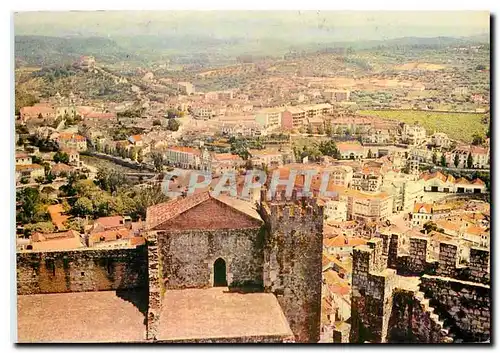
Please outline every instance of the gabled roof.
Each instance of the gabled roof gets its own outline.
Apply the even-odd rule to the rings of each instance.
[[[413,212],[416,213],[424,213],[429,214],[433,213],[433,209],[432,204],[424,203],[415,203]]]
[[[231,208],[256,220],[261,221],[259,214],[257,212],[248,202],[224,195],[220,195],[216,197],[212,196],[209,191],[206,191],[185,197],[181,197],[171,201],[149,207],[146,214],[146,229],[151,230],[160,225],[179,216],[189,210],[209,200],[216,200]]]

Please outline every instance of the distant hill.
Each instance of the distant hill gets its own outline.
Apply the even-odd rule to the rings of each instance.
[[[151,35],[117,36],[112,38],[98,37],[57,37],[25,35],[16,35],[15,40],[15,56],[17,64],[26,65],[45,66],[65,64],[73,62],[81,55],[94,55],[99,62],[136,61],[146,62],[159,60],[166,57],[173,58],[172,62],[185,62],[201,60],[208,63],[223,60],[235,60],[238,56],[248,54],[266,56],[281,56],[290,50],[311,52],[322,51],[328,51],[334,48],[351,48],[357,50],[384,47],[423,47],[438,48],[476,43],[489,43],[489,36],[483,35],[468,37],[406,37],[383,40],[337,41],[327,42],[325,38],[321,38],[298,41],[272,38],[254,39],[242,37],[236,37],[229,39],[216,38],[202,35]]]
[[[132,54],[118,45],[115,41],[101,37],[74,37],[70,38],[39,36],[15,36],[15,55],[16,61],[25,64],[39,66],[48,66],[56,64],[67,64],[73,62],[83,55],[92,55],[102,60],[123,60],[135,58],[135,54]]]

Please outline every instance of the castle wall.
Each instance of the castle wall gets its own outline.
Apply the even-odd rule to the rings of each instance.
[[[439,260],[430,258],[431,250],[426,237],[410,236],[408,249],[397,249],[397,235],[380,234],[375,238],[371,239],[366,246],[358,246],[353,251],[352,313],[351,342],[383,342],[387,341],[424,342],[450,342],[448,334],[451,331],[455,338],[470,342],[486,341],[490,336],[490,309],[489,268],[490,254],[488,249],[470,247],[467,261],[459,262],[459,244],[452,242],[439,242]],[[391,276],[382,277],[392,266],[397,272],[391,284]]]
[[[262,211],[267,227],[267,231],[264,252],[264,282],[265,290],[276,294],[279,302],[295,336],[297,342],[319,342],[320,336],[321,293],[322,274],[323,208],[315,204],[314,199],[306,200],[297,200],[295,196],[289,201],[284,196],[279,200],[274,200],[264,205]]]
[[[415,297],[414,292],[401,290],[395,290],[393,296],[393,306],[392,313],[389,324],[388,341],[392,343],[419,343],[423,342],[428,343],[443,343],[445,336],[441,330],[443,328],[431,317],[431,313],[425,305]]]
[[[360,343],[367,342],[384,343],[386,339],[392,307],[392,291],[395,284],[395,270],[386,268],[386,262],[387,258],[383,256],[383,243],[382,239],[374,238],[369,241],[366,246],[360,246],[355,248],[353,252],[353,271],[351,305],[351,318],[352,322],[350,338],[351,342]]]
[[[209,287],[213,286],[213,265],[218,258],[222,258],[226,263],[227,282],[229,286],[236,286],[249,284],[262,286],[263,240],[263,235],[259,226],[258,228],[213,230],[195,230],[171,231],[167,230],[158,234],[158,251],[161,267],[159,275],[164,289],[198,288]]]
[[[17,291],[19,295],[26,294],[32,294],[91,291],[114,290],[147,287],[147,273],[148,269],[146,249],[144,245],[136,248],[114,249],[83,249],[63,251],[46,251],[42,252],[34,251],[18,252],[16,256],[17,270]]]
[[[490,338],[491,319],[490,316],[491,291],[489,286],[474,282],[461,281],[455,279],[424,275],[421,279],[421,290],[425,292],[427,298],[431,298],[431,304],[450,322],[458,329],[461,338],[467,341],[475,342],[484,341]]]

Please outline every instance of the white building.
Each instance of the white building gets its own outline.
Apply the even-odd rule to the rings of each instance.
[[[402,133],[402,137],[403,141],[411,145],[419,145],[426,141],[426,132],[425,128],[419,125],[414,125],[404,124]]]
[[[347,203],[343,201],[330,200],[326,200],[324,204],[324,214],[326,222],[343,222],[347,220]]]

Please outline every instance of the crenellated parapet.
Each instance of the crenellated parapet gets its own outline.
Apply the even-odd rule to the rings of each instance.
[[[354,247],[353,252],[353,261],[351,314],[351,342],[428,342],[451,342],[457,339],[462,339],[468,342],[480,342],[488,339],[490,334],[490,277],[489,273],[490,255],[488,249],[469,247],[458,241],[445,241],[433,242],[425,236],[412,235],[405,237],[395,233],[379,233],[365,245]],[[460,254],[467,254],[466,258]]]
[[[421,276],[425,274],[440,276],[481,283],[489,283],[490,279],[489,268],[490,251],[488,249],[464,245],[458,241],[445,241],[441,240],[436,243],[431,243],[430,239],[424,235],[420,236],[416,235],[411,235],[406,238],[405,245],[400,241],[401,235],[392,233],[377,233],[374,237],[382,239],[382,251],[381,255],[388,268],[392,268],[402,275]],[[461,256],[461,251],[469,255],[465,261]]]

